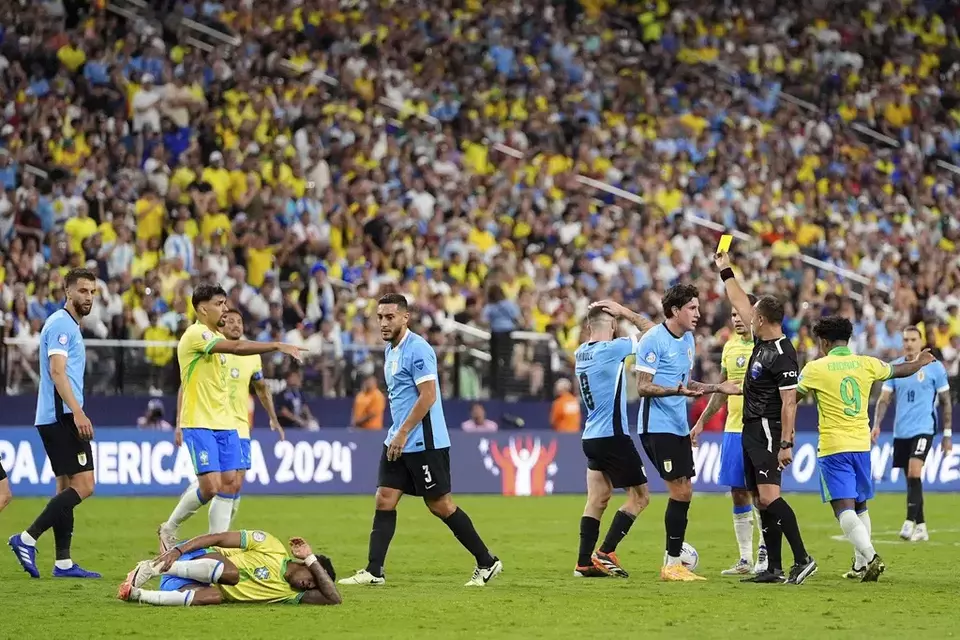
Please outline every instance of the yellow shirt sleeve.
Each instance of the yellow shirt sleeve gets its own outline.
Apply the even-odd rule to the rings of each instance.
[[[282,554],[286,553],[285,547],[277,538],[270,534],[260,530],[241,530],[241,548],[246,551],[254,551],[267,553],[278,552]]]
[[[217,343],[223,339],[223,338],[199,323],[195,323],[186,330],[181,338],[181,342],[184,346],[184,350],[188,353],[208,355]]]
[[[730,368],[727,364],[730,353],[730,343],[729,341],[723,345],[721,356],[721,373],[726,374]]]
[[[866,356],[864,359],[864,367],[869,373],[875,381],[884,381],[890,378],[892,371],[892,366],[888,363],[874,357]]]

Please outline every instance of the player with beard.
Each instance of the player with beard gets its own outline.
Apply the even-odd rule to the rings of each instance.
[[[100,574],[82,569],[71,560],[71,543],[74,526],[74,509],[94,491],[94,465],[91,444],[94,434],[92,422],[85,413],[83,392],[86,356],[85,347],[79,321],[90,313],[97,286],[95,274],[85,269],[72,269],[65,277],[66,305],[48,317],[40,334],[39,359],[40,376],[35,423],[56,479],[57,492],[31,526],[9,539],[8,543],[21,567],[34,578],[40,577],[36,562],[36,542],[49,528],[54,530],[56,557],[53,576],[63,578],[101,578]]]

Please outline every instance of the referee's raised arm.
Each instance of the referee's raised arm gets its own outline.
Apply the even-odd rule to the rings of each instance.
[[[715,263],[720,272],[720,276],[724,284],[727,296],[734,308],[748,327],[752,329],[753,307],[747,294],[736,279],[731,264],[729,254],[725,252],[715,254]]]

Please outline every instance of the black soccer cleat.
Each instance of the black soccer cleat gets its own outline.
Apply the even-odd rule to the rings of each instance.
[[[758,574],[740,580],[741,583],[777,584],[782,584],[787,580],[782,570],[768,570],[757,573]]]
[[[814,559],[808,555],[804,563],[794,564],[791,569],[790,574],[785,583],[790,584],[800,585],[809,577],[816,573],[817,569],[817,565]]]
[[[861,582],[877,582],[880,576],[885,571],[885,565],[879,555],[875,554],[872,560],[868,563],[861,579]]]

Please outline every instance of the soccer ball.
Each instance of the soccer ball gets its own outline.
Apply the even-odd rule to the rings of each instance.
[[[699,556],[697,551],[693,546],[688,543],[684,542],[682,546],[680,558],[682,563],[688,570],[693,571],[697,568],[699,561]]]

